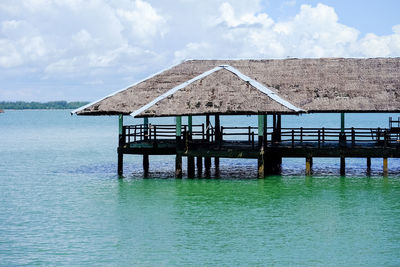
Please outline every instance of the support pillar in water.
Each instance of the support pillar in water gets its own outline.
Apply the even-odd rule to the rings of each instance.
[[[220,159],[219,157],[215,157],[214,159],[215,169],[215,177],[218,177],[219,175]]]
[[[123,116],[121,113],[119,116],[119,146],[117,150],[118,156],[118,164],[117,171],[119,176],[122,177],[123,173],[123,156],[122,147],[125,141],[124,139],[123,141],[124,136],[123,135]]]
[[[366,171],[368,175],[371,173],[371,158],[369,157],[367,157],[367,170]]]
[[[258,178],[265,178],[266,174],[265,169],[265,142],[264,138],[265,134],[265,115],[258,115],[258,140],[259,152],[257,164],[258,168]]]
[[[203,157],[199,156],[195,159],[198,159],[196,160],[197,170],[197,176],[200,177],[202,176],[202,169],[203,165],[202,158]]]
[[[388,175],[388,158],[383,158],[383,175],[386,176]]]
[[[345,176],[345,158],[346,157],[342,156],[340,158],[340,174],[341,176]]]
[[[147,177],[149,172],[149,155],[147,154],[143,154],[143,169],[144,177]],[[149,126],[148,128],[149,122],[149,121],[147,117],[143,120],[145,134],[144,139],[144,140],[148,140],[149,138],[148,134]]]
[[[123,174],[123,154],[120,150],[120,148],[118,148],[118,174],[121,178]]]
[[[144,177],[148,177],[149,169],[149,155],[147,154],[143,154],[143,169]]]
[[[211,166],[211,157],[205,157],[204,159],[205,175],[206,177],[210,177],[211,175],[211,170],[210,172]]]
[[[177,116],[176,119],[176,150],[179,150],[181,147],[181,136],[182,122],[182,118],[181,116]],[[182,178],[182,155],[177,151],[176,155],[175,164],[175,177],[178,178]]]
[[[194,157],[192,156],[187,156],[187,162],[188,174],[188,178],[194,178],[195,174],[195,168]],[[192,116],[188,116],[188,141],[191,141],[192,139]]]
[[[307,157],[306,158],[306,175],[308,175],[308,176],[312,174],[312,164],[313,164],[312,162],[313,160],[311,156]]]
[[[175,177],[178,178],[182,178],[182,155],[180,154],[176,154],[175,165]]]

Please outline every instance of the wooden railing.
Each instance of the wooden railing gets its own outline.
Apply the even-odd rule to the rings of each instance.
[[[271,127],[265,129],[267,144],[271,145],[280,144],[291,145],[292,147],[309,143],[317,144],[319,147],[327,143],[338,143],[344,146],[354,146],[369,143],[380,146],[400,146],[400,132],[392,132],[386,128],[345,128],[343,132],[338,128],[282,128],[280,134]],[[190,133],[188,125],[181,125],[182,138],[186,139],[190,136],[189,140],[200,140],[209,142],[234,140],[238,141],[249,142],[254,146],[258,139],[258,127],[227,127],[221,126],[219,132],[212,126],[207,127],[203,124],[193,125]],[[176,138],[176,125],[148,125],[140,124],[136,125],[123,126],[122,142],[127,143],[143,141],[172,140]]]

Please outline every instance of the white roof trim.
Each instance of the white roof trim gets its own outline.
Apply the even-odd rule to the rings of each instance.
[[[228,65],[222,65],[223,68],[233,73],[239,77],[241,79],[247,82],[251,85],[270,97],[270,98],[289,109],[299,112],[303,111],[305,111],[295,106],[286,100],[285,100],[268,88],[256,81],[243,74],[238,70]]]
[[[164,99],[173,94],[179,90],[189,85],[194,82],[203,78],[219,70],[223,69],[223,66],[218,66],[220,67],[216,67],[197,76],[171,89],[165,93],[156,98],[152,101],[139,109],[131,113],[130,115],[134,117],[139,114],[146,110],[157,103],[158,102]]]
[[[125,88],[121,89],[106,96],[98,100],[92,102],[88,104],[76,109],[72,111],[71,110],[71,115],[72,115],[92,105],[105,99],[115,95],[121,92],[130,88],[131,87],[135,86],[140,83],[144,82],[145,80],[150,79],[157,75],[161,74],[161,73],[174,67],[182,63],[183,62],[180,62],[162,70],[143,79]]]
[[[171,89],[165,93],[156,98],[152,101],[139,109],[129,114],[134,117],[148,109],[155,104],[160,101],[164,99],[194,82],[203,78],[213,73],[222,69],[226,69],[239,77],[239,78],[248,83],[260,91],[268,96],[275,101],[291,110],[298,112],[305,111],[293,105],[279,96],[271,90],[258,82],[241,73],[240,71],[228,65],[221,65],[216,67],[197,76]]]

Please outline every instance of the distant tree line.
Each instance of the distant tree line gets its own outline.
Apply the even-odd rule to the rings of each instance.
[[[75,109],[80,107],[89,103],[90,102],[85,102],[77,101],[73,102],[61,101],[39,102],[30,102],[18,101],[14,102],[0,101],[0,109]]]

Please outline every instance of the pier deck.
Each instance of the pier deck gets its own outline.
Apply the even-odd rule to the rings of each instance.
[[[400,133],[389,128],[282,128],[278,130],[274,128],[266,128],[262,138],[254,134],[258,127],[220,127],[219,131],[214,128],[207,128],[203,125],[192,125],[192,131],[188,131],[188,125],[182,125],[182,136],[176,136],[176,125],[133,125],[131,126],[124,126],[118,150],[119,154],[137,154],[146,156],[151,155],[175,155],[179,158],[187,157],[190,162],[195,157],[200,158],[254,158],[262,161],[259,165],[270,164],[279,165],[284,157],[303,157],[312,162],[312,157],[339,157],[342,161],[343,175],[345,166],[344,159],[348,157],[367,158],[400,158]],[[279,170],[280,166],[270,166],[269,170]]]

